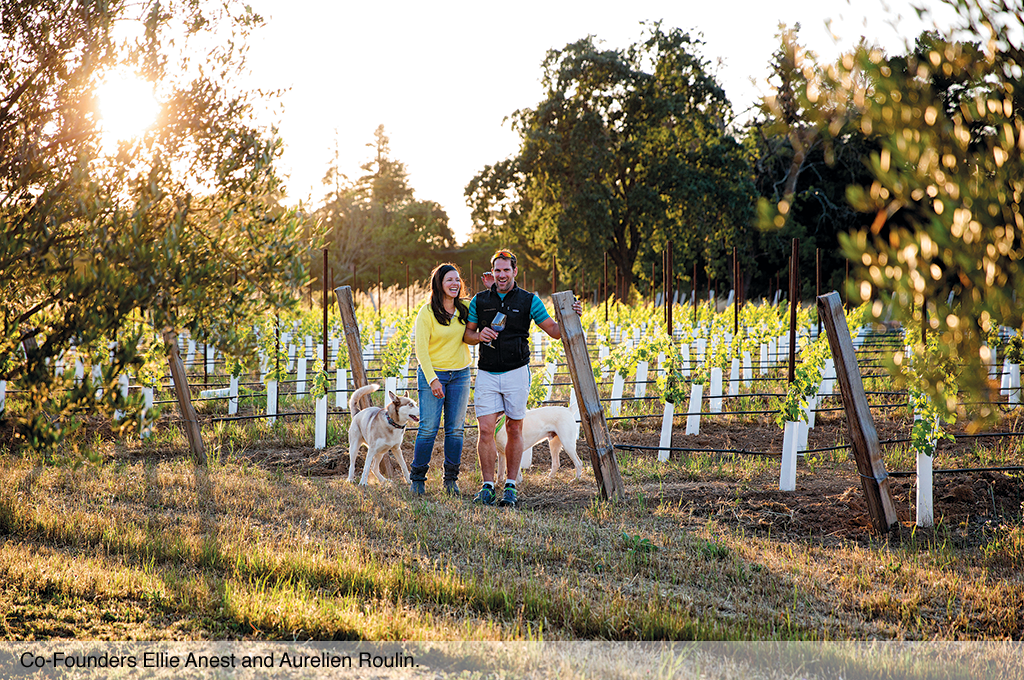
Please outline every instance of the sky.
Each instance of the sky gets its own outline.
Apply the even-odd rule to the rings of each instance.
[[[702,53],[740,116],[767,93],[768,64],[776,46],[780,23],[801,25],[800,41],[823,59],[833,59],[863,37],[895,53],[903,50],[925,27],[949,25],[950,13],[936,0],[916,0],[936,13],[922,23],[907,0],[733,0],[721,3],[689,0],[522,0],[512,3],[450,1],[253,0],[250,5],[268,21],[250,41],[249,63],[254,86],[285,89],[278,126],[286,147],[280,168],[288,175],[289,200],[317,204],[325,192],[321,182],[337,148],[340,172],[355,180],[370,157],[374,130],[383,124],[393,159],[404,163],[417,200],[431,200],[443,205],[458,240],[464,242],[472,226],[463,191],[472,178],[486,166],[516,154],[519,141],[504,119],[518,109],[532,107],[542,99],[541,63],[547,53],[591,34],[609,48],[621,48],[640,40],[643,22],[662,21],[665,28],[677,27],[703,39]]]

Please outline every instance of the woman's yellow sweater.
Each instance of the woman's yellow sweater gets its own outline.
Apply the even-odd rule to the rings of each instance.
[[[457,313],[447,326],[439,323],[433,313],[429,301],[418,312],[415,323],[415,347],[417,359],[428,384],[435,379],[437,370],[461,370],[472,364],[469,346],[463,342],[465,327],[460,321]]]

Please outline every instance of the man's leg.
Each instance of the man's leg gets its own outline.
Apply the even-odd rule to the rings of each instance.
[[[484,482],[494,483],[497,452],[494,436],[495,425],[499,414],[496,413],[478,417],[478,442],[477,447],[481,473]],[[521,429],[520,431],[520,458],[521,454]],[[506,446],[506,456],[509,450]]]
[[[498,502],[498,506],[516,508],[519,504],[518,490],[516,485],[522,460],[523,449],[522,428],[526,414],[530,382],[530,377],[528,365],[507,373],[503,376],[502,391],[506,422],[507,440],[505,448],[506,456],[506,481],[502,497]]]
[[[477,375],[474,401],[478,425],[478,439],[477,448],[483,482],[481,490],[474,498],[474,503],[493,505],[496,499],[494,484],[497,451],[494,437],[496,423],[501,410],[501,396],[498,390],[499,384],[496,376],[486,371],[478,371]]]
[[[505,449],[506,459],[506,479],[514,482],[518,479],[523,450],[522,428],[523,424],[523,420],[513,420],[506,417],[505,426],[508,438]]]

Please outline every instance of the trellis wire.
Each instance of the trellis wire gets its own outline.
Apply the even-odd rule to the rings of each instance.
[[[613,448],[624,450],[646,450],[691,452],[735,454],[770,457],[778,457],[778,454],[774,454],[769,452],[749,451],[744,449],[712,449],[700,447],[688,448],[690,447],[664,447],[626,444],[616,444]]]
[[[949,469],[932,469],[932,475],[949,474],[968,474],[980,472],[1020,471],[1024,471],[1024,466],[998,466],[994,467],[969,468]],[[917,471],[895,471],[888,472],[888,476],[901,478],[906,477],[917,477]]]

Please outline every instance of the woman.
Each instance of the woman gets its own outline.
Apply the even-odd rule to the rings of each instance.
[[[460,297],[463,283],[458,268],[449,262],[436,266],[431,275],[431,299],[417,313],[415,330],[420,419],[413,460],[410,470],[411,491],[416,494],[425,494],[425,481],[442,414],[445,422],[444,441],[444,489],[449,495],[459,496],[457,481],[461,463],[464,423],[469,399],[471,357],[468,345],[462,342],[468,316],[468,307]]]

